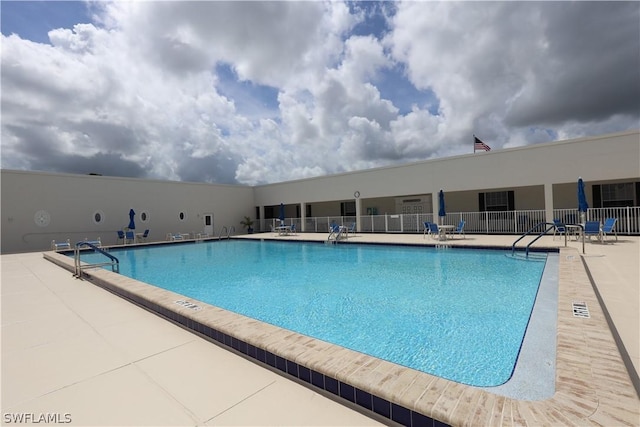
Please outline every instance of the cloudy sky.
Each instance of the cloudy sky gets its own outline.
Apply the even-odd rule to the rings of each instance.
[[[258,184],[316,176],[473,152],[473,134],[495,149],[640,128],[640,2],[397,2],[249,1],[31,2],[1,1],[1,168],[204,182]]]

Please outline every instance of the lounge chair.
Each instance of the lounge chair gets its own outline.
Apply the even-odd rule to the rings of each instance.
[[[455,236],[455,234],[462,235],[463,238],[465,238],[464,227],[466,223],[465,220],[460,220],[460,221],[453,233]]]
[[[56,242],[54,239],[51,244],[51,249],[57,251],[63,250],[67,250],[71,249],[70,239],[67,239],[66,242]]]
[[[602,232],[601,230],[599,221],[587,221],[584,226],[584,231],[583,229],[584,236],[589,237],[591,240],[591,236],[595,236],[599,239],[597,240],[602,240]]]
[[[558,219],[554,219],[553,221],[554,225],[554,232],[553,237],[555,240],[556,233],[560,236],[568,234],[567,233],[567,229],[564,223]]]
[[[100,248],[101,246],[102,248],[101,238],[99,237],[95,240],[89,240],[86,238],[85,237],[85,242],[88,243],[92,244],[92,245]]]
[[[117,231],[118,236],[118,240],[122,240],[122,244],[126,243],[125,242],[125,235],[124,231],[120,230]]]

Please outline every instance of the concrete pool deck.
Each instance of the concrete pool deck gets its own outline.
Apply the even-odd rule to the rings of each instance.
[[[41,253],[2,255],[2,424],[9,424],[12,416],[48,416],[70,417],[73,425],[371,425],[389,420],[371,418],[244,358],[179,327],[88,282],[74,279],[70,273],[43,259]],[[640,237],[620,236],[618,241],[610,244],[586,243],[586,254],[582,255],[580,245],[573,241],[561,252],[556,396],[546,401],[532,402],[517,401],[438,380],[419,385],[425,377],[414,377],[400,391],[418,409],[430,408],[428,416],[447,420],[453,424],[484,425],[638,425],[640,421],[640,402],[623,362],[638,370],[638,304]],[[419,235],[358,234],[349,241],[421,244],[435,244],[433,239]],[[510,246],[515,236],[472,235],[449,242],[457,245]],[[265,233],[244,238],[325,240],[326,234],[303,234],[285,237]],[[587,301],[591,318],[574,318],[570,307],[573,300]],[[616,332],[612,335],[589,280],[591,274]],[[563,240],[545,237],[540,246],[562,246]],[[618,336],[625,349],[622,356],[614,343]]]

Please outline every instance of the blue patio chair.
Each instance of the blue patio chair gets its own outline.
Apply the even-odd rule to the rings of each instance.
[[[354,235],[355,237],[356,231],[356,222],[353,222],[349,228],[348,231],[348,233]]]
[[[617,218],[606,218],[601,230],[603,239],[607,237],[609,233],[614,233],[617,242],[618,239],[617,234],[617,230],[616,232],[615,227],[617,220]]]
[[[127,242],[131,243],[135,243],[135,233],[132,231],[126,231],[125,234],[125,245]]]
[[[117,233],[118,237],[118,241],[121,240],[122,240],[122,244],[126,243],[125,242],[125,235],[124,231],[120,230],[118,230]]]
[[[148,237],[150,229],[149,231],[149,229],[145,229],[144,233],[139,237],[143,240],[142,241],[146,242],[147,237]]]
[[[296,227],[294,222],[290,227],[290,233],[295,235],[296,233],[297,235],[296,231]]]
[[[464,227],[466,223],[465,220],[460,220],[460,221],[455,230],[454,229],[454,234],[462,235],[463,238],[466,238],[464,231]]]
[[[565,225],[562,221],[558,219],[554,219],[553,221],[554,225],[554,229],[553,238],[555,239],[556,234],[560,235],[558,236],[566,235],[567,231],[567,229]]]
[[[583,229],[584,236],[589,237],[590,240],[592,236],[596,236],[600,241],[602,237],[602,234],[599,221],[587,221],[584,226],[584,231]]]
[[[429,234],[430,234],[432,238],[439,239],[440,239],[440,231],[437,223],[429,223]]]
[[[430,224],[432,224],[428,221],[427,221],[423,223],[424,227],[423,234],[423,238],[428,234],[430,234]]]

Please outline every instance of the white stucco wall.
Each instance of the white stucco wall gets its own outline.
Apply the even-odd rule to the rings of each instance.
[[[110,177],[13,171],[3,170],[1,174],[2,253],[42,250],[48,249],[52,240],[61,241],[69,239],[73,242],[86,239],[93,240],[100,237],[104,245],[117,243],[117,231],[127,226],[129,221],[128,211],[133,208],[136,213],[136,231],[150,230],[150,240],[163,240],[168,232],[202,232],[204,228],[203,213],[213,213],[215,234],[223,226],[234,226],[239,234],[243,232],[240,222],[245,214],[254,217],[253,191],[252,187],[157,181]],[[49,215],[49,224],[37,225],[34,215],[42,210]],[[99,212],[104,220],[97,225],[93,220],[95,212]],[[142,212],[147,212],[148,220],[144,223],[140,217]],[[180,212],[184,213],[184,220],[179,219]]]

